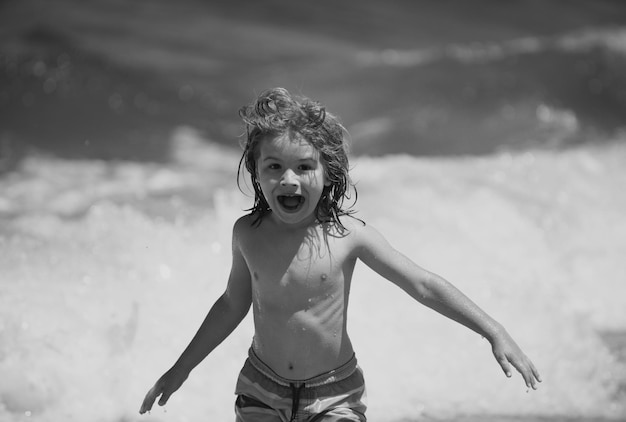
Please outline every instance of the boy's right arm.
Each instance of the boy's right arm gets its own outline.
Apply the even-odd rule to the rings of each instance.
[[[187,378],[190,372],[236,328],[248,312],[251,305],[251,284],[250,273],[239,247],[238,230],[239,221],[235,226],[233,233],[233,245],[232,250],[233,260],[227,287],[224,293],[214,304],[190,343],[174,365],[159,379],[145,397],[140,409],[141,414],[150,411],[157,397],[161,396],[159,406],[165,405],[169,398],[183,383]]]

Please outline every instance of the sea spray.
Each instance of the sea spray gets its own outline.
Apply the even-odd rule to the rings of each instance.
[[[367,377],[371,420],[401,420],[418,416],[450,419],[463,414],[553,415],[624,418],[624,367],[610,353],[598,334],[602,329],[626,330],[623,252],[626,248],[625,144],[560,151],[535,151],[474,158],[424,159],[401,156],[353,159],[353,175],[359,190],[358,215],[379,229],[397,247],[419,264],[449,279],[504,325],[540,368],[545,382],[529,394],[518,374],[507,380],[492,356],[487,341],[419,304],[361,264],[355,270],[349,325],[360,363]],[[20,167],[0,180],[0,419],[9,421],[34,420],[144,421],[231,420],[234,383],[249,346],[253,330],[250,316],[196,371],[166,406],[167,412],[156,406],[148,417],[136,413],[147,389],[176,359],[195,332],[211,304],[223,292],[230,265],[230,232],[233,221],[251,205],[251,198],[237,190],[235,182],[238,153],[201,142],[188,132],[174,141],[174,162],[166,164],[61,160],[44,156],[28,156]]]

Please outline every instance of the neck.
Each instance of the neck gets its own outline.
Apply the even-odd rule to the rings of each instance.
[[[268,218],[276,228],[286,231],[293,231],[306,230],[310,228],[314,227],[320,224],[315,215],[312,215],[306,219],[293,224],[285,222],[276,217],[274,213],[270,211]]]

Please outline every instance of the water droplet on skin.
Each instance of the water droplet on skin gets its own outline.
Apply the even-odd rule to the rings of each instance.
[[[320,278],[322,281],[326,281],[327,280],[327,276],[326,274],[322,274],[320,277]]]

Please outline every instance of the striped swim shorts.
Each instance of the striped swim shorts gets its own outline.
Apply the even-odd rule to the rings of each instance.
[[[237,381],[235,410],[237,422],[298,422],[302,421],[313,422],[353,421],[358,422],[365,422],[366,394],[363,374],[354,356],[347,363],[336,369],[306,380],[291,380],[282,378],[258,358],[251,347],[248,356]]]

